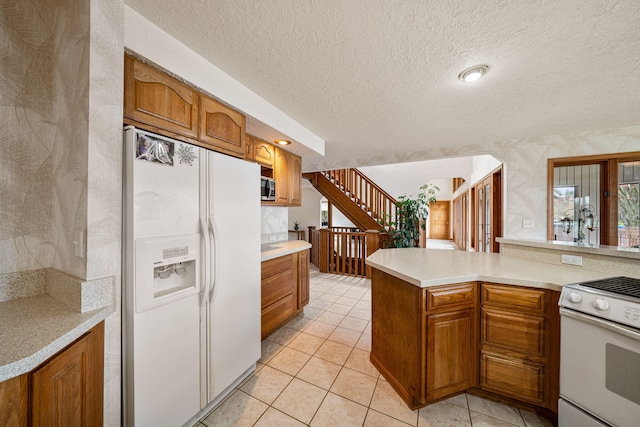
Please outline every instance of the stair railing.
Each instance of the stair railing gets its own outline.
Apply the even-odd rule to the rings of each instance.
[[[377,230],[368,230],[364,233],[354,229],[339,228],[333,229],[322,228],[317,230],[315,226],[309,226],[309,240],[312,244],[310,260],[321,272],[360,277],[371,277],[370,267],[365,264],[366,257],[380,248],[384,248],[387,242],[387,235]]]
[[[390,222],[395,222],[396,212],[396,200],[371,180],[355,168],[348,169],[330,170],[320,172],[345,194],[356,204],[384,227],[388,226]]]

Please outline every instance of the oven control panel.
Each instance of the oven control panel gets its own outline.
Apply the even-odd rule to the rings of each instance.
[[[640,328],[640,302],[596,290],[592,290],[580,285],[568,285],[563,288],[559,303],[560,306],[598,317],[637,328]]]

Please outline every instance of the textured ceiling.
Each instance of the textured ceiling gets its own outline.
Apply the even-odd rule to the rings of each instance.
[[[521,138],[640,125],[640,0],[486,0],[482,1],[432,0],[125,0],[128,5],[326,141],[325,159],[304,159],[319,165],[341,164],[364,165],[376,157]],[[485,78],[468,85],[456,79],[459,71],[481,62],[491,67]]]

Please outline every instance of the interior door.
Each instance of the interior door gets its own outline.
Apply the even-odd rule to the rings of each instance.
[[[430,239],[443,239],[448,240],[450,237],[450,227],[449,223],[450,213],[450,201],[438,201],[431,204],[429,216],[430,220]]]
[[[478,182],[472,191],[472,222],[473,226],[472,231],[472,244],[478,252],[499,252],[499,244],[495,238],[501,236],[502,220],[502,171],[499,169]]]

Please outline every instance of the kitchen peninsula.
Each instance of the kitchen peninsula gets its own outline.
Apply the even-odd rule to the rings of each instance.
[[[554,420],[557,411],[559,364],[559,321],[558,300],[563,284],[599,279],[609,275],[575,267],[554,265],[496,254],[409,248],[379,250],[367,258],[367,265],[372,267],[372,335],[371,361],[410,407],[415,409],[465,391],[482,395],[533,410]]]

